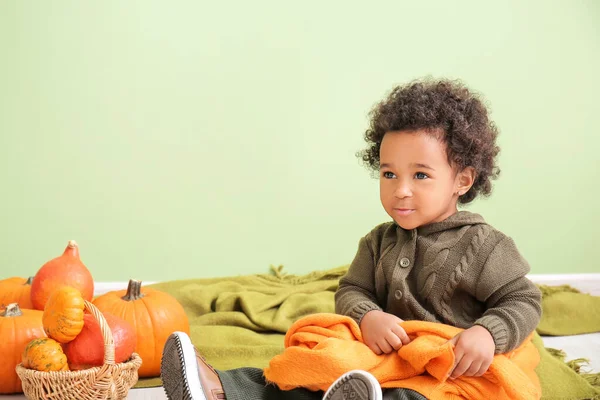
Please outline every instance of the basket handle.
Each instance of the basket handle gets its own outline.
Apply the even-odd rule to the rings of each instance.
[[[113,336],[111,331],[104,317],[97,307],[90,302],[84,299],[85,308],[92,314],[99,324],[100,330],[103,338],[104,346],[104,364],[115,365],[115,348]]]

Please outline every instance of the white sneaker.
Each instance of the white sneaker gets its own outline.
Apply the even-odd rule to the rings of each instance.
[[[196,350],[187,334],[183,332],[175,332],[168,337],[164,348],[161,363],[161,376],[164,390],[168,400],[215,400],[226,399],[220,379],[217,373]]]
[[[382,391],[379,383],[375,377],[367,371],[359,370],[354,370],[346,373],[341,376],[332,384],[324,395],[323,400],[382,400]]]

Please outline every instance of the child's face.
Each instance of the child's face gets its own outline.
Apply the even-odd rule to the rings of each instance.
[[[383,207],[400,227],[409,230],[431,223],[441,221],[457,212],[457,203],[459,195],[467,192],[473,182],[474,172],[471,167],[459,172],[449,164],[444,143],[431,134],[423,131],[402,131],[386,133],[382,141],[380,151],[380,196]]]

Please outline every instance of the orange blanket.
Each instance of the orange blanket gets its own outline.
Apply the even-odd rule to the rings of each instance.
[[[454,364],[453,345],[447,341],[463,330],[448,325],[419,321],[406,321],[401,324],[411,339],[409,344],[390,354],[376,355],[363,342],[359,327],[351,318],[334,314],[313,314],[300,319],[291,326],[285,337],[285,349],[283,353],[273,358],[264,372],[266,379],[284,390],[302,387],[312,390],[326,390],[341,374],[354,369],[367,370],[376,377],[383,388],[411,388],[431,400],[452,399],[536,400],[541,398],[541,386],[534,370],[539,362],[539,354],[529,338],[521,346],[510,353],[496,355],[488,371],[481,377],[461,377],[454,380],[446,379]]]

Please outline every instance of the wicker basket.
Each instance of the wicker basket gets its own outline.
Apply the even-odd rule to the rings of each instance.
[[[53,371],[49,372],[39,371],[24,368],[21,364],[17,365],[16,370],[22,382],[23,392],[28,399],[35,400],[110,400],[125,399],[130,388],[138,382],[138,370],[142,362],[138,354],[134,353],[129,361],[123,363],[115,364],[114,359],[115,348],[112,333],[104,317],[92,303],[85,301],[85,308],[98,320],[104,343],[104,365],[78,371]]]

